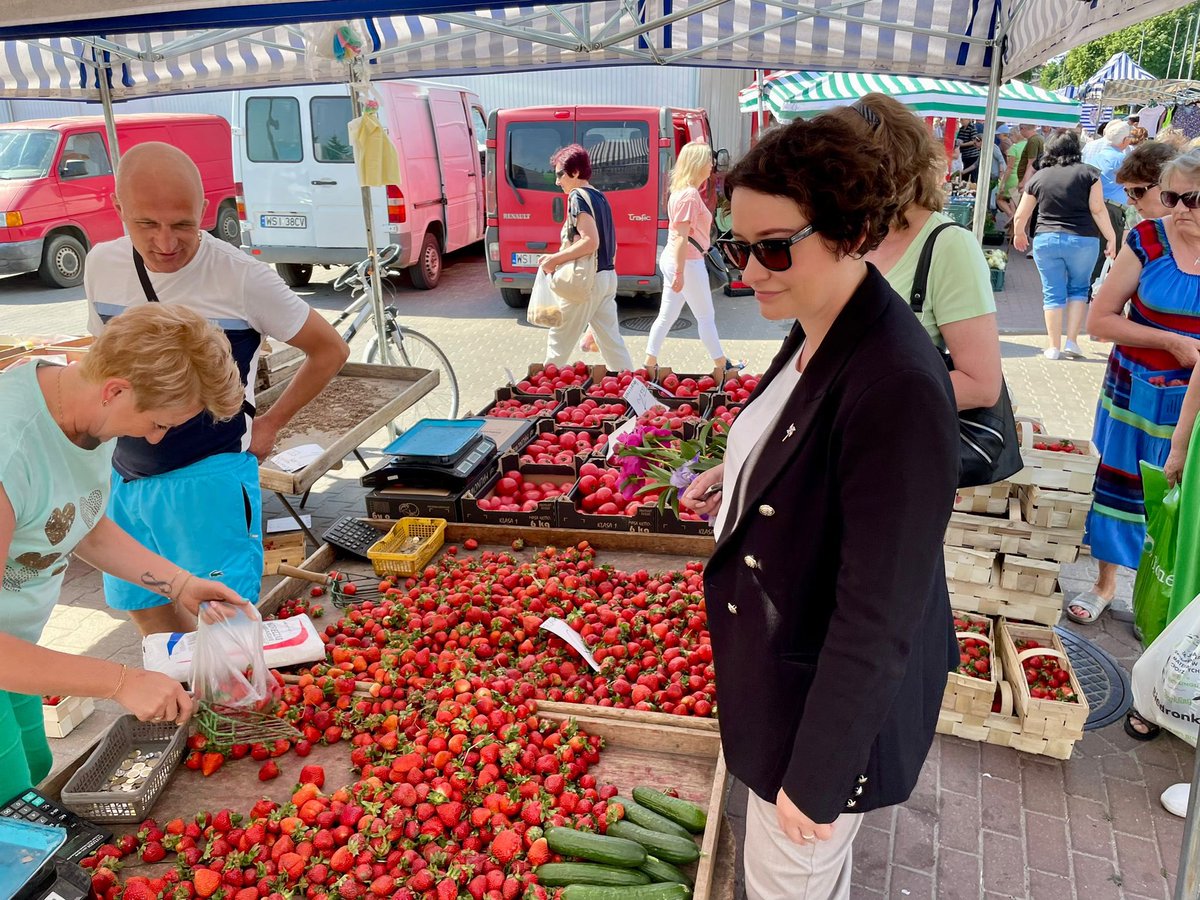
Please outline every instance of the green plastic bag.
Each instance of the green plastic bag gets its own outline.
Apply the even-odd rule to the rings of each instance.
[[[1144,646],[1148,646],[1166,627],[1174,584],[1177,529],[1179,509],[1179,485],[1169,488],[1162,468],[1143,461],[1140,464],[1147,522],[1147,533],[1134,584],[1133,603],[1135,622]]]
[[[1180,513],[1177,527],[1175,576],[1167,622],[1173,621],[1200,593],[1200,446],[1200,417],[1197,418],[1180,482]]]

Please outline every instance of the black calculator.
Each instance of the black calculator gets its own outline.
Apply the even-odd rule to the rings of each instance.
[[[325,541],[338,548],[363,559],[368,559],[368,550],[387,533],[367,524],[352,516],[345,516],[333,524],[322,536]]]
[[[67,831],[67,841],[56,853],[56,858],[70,862],[77,862],[90,855],[103,844],[111,839],[112,833],[93,823],[61,807],[37,791],[31,788],[15,797],[0,807],[0,816],[22,820],[40,825],[60,827]]]

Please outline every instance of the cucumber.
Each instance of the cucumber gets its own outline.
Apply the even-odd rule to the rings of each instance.
[[[628,798],[617,796],[608,803],[618,802],[623,806],[625,811],[625,819],[648,829],[682,837],[690,837],[690,832],[674,821]]]
[[[632,869],[640,866],[646,861],[646,851],[640,843],[626,839],[576,830],[568,827],[551,827],[544,832],[551,850],[565,857],[572,857],[615,867]]]
[[[627,887],[605,887],[579,884],[567,886],[562,893],[562,900],[688,900],[691,896],[691,888],[677,883],[658,883],[641,886]]]
[[[685,800],[669,796],[660,791],[644,787],[635,787],[632,792],[636,802],[673,821],[695,834],[703,833],[707,822],[706,812],[698,806]]]
[[[651,877],[639,870],[606,866],[594,863],[582,863],[565,862],[561,863],[548,863],[538,867],[534,870],[539,882],[547,887],[557,887],[575,884],[614,886],[637,886],[651,883]]]
[[[658,859],[652,855],[648,855],[646,863],[641,866],[640,870],[650,876],[651,881],[657,883],[677,883],[692,887],[694,882],[688,875],[674,865]]]
[[[621,820],[609,825],[607,834],[614,837],[628,839],[641,845],[653,856],[671,863],[692,863],[700,857],[700,851],[693,838],[684,838],[650,830],[630,822]]]

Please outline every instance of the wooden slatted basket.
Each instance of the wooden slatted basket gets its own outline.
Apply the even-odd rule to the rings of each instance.
[[[1007,515],[1008,503],[1013,487],[1007,480],[994,484],[968,488],[957,489],[953,510],[957,512],[993,515]]]
[[[984,615],[998,616],[1050,626],[1058,622],[1062,616],[1063,594],[1058,590],[1048,596],[1007,589],[998,584],[978,585],[956,581],[947,581],[952,608]]]
[[[1021,454],[1025,467],[1009,479],[1012,483],[1019,486],[1035,486],[1052,490],[1068,491],[1083,494],[1090,494],[1100,459],[1098,451],[1089,440],[1043,435],[1033,435],[1032,430],[1022,422],[1017,425],[1021,441]],[[1069,440],[1081,453],[1033,449],[1035,443],[1045,443],[1050,445]]]
[[[947,579],[975,585],[986,585],[994,582],[997,553],[989,551],[958,547],[944,546],[943,550]]]
[[[1000,585],[1003,589],[1045,597],[1049,597],[1057,593],[1061,564],[1039,559],[1033,559],[1007,554],[1002,557],[1000,565]]]
[[[1061,529],[1082,533],[1085,528],[1086,518],[1091,505],[1091,496],[1064,491],[1050,490],[1031,485],[1017,488],[1024,520],[1030,524],[1044,528]]]
[[[956,671],[949,673],[941,707],[962,714],[964,722],[980,724],[991,714],[993,703],[999,683],[1003,680],[1001,666],[994,644],[992,620],[987,617],[954,611],[956,634],[959,640],[960,653],[964,652],[962,642],[966,639],[973,639],[984,642],[990,649],[990,669],[987,677],[975,677],[962,674]],[[965,624],[982,625],[987,630],[981,633],[966,630]]]
[[[1088,703],[1060,639],[1052,628],[1013,622],[1001,617],[997,627],[997,638],[1005,672],[1013,690],[1015,707],[1021,720],[1023,733],[1050,740],[1077,740],[1082,738],[1084,725],[1089,715]],[[1055,657],[1069,672],[1069,683],[1077,698],[1077,703],[1031,697],[1022,664],[1025,659],[1038,655]],[[1039,648],[1018,651],[1014,642],[1021,639],[1034,639],[1040,644]]]

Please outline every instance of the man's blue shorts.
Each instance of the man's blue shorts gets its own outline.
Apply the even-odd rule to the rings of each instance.
[[[260,592],[264,554],[261,535],[261,500],[256,457],[248,453],[223,453],[168,473],[127,482],[114,471],[108,516],[143,545],[198,577],[212,576],[254,603]],[[120,610],[137,610],[163,605],[170,601],[162,595],[106,574],[103,581],[107,605]]]

